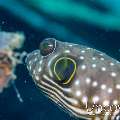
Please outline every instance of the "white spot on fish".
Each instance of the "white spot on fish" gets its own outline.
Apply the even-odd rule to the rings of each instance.
[[[44,60],[40,60],[39,63],[41,65],[43,61]]]
[[[35,58],[34,61],[35,62],[39,59]]]
[[[101,68],[102,71],[106,71],[106,68],[104,67]]]
[[[82,50],[81,53],[85,53],[85,50]]]
[[[112,72],[111,75],[112,77],[116,77],[118,75],[114,72]]]
[[[100,60],[104,61],[104,58],[100,58]]]
[[[38,53],[36,52],[32,53],[36,56]]]
[[[116,65],[115,64],[111,62],[110,65],[112,66]]]
[[[92,49],[88,47],[89,48],[85,48],[88,50]]]
[[[70,53],[70,50],[66,50],[63,52],[67,53]]]
[[[81,68],[83,70],[87,69],[86,68],[86,65],[82,65]]]
[[[68,46],[72,47],[74,45],[70,44]]]
[[[106,89],[106,85],[104,84],[102,84],[101,87],[102,90],[105,90]]]
[[[93,87],[96,87],[98,85],[97,81],[94,81],[92,84]]]
[[[118,104],[118,100],[114,100],[113,103],[113,105],[117,105]]]
[[[84,60],[84,56],[80,56],[80,59],[83,60]]]
[[[36,74],[36,70],[34,68],[33,73],[34,74]]]
[[[82,99],[83,104],[85,104],[86,105],[88,101],[88,100],[87,96],[83,96]]]
[[[98,102],[99,101],[99,97],[98,96],[94,96],[93,98],[93,102],[94,104]]]
[[[42,70],[41,65],[38,70],[38,72],[42,72],[40,71]]]
[[[120,89],[120,84],[117,84],[116,87],[116,89]]]
[[[32,68],[30,64],[29,66],[29,70],[33,69]]]
[[[112,91],[112,88],[108,88],[108,93],[112,93],[113,89]]]
[[[81,91],[77,90],[75,94],[76,94],[77,98],[78,97],[81,95]]]
[[[32,61],[30,60],[28,64],[31,65]]]
[[[64,88],[63,90],[66,92],[70,93],[71,91],[71,89],[69,88]]]
[[[92,67],[95,68],[96,68],[96,64],[92,64]]]
[[[100,56],[104,56],[104,54],[102,53],[100,53]]]
[[[92,57],[92,60],[96,60],[96,58],[94,57]]]
[[[87,84],[90,84],[91,80],[91,79],[87,77],[85,81],[86,81]]]
[[[36,80],[39,81],[39,76],[35,75]]]
[[[75,84],[77,87],[80,83],[80,80],[77,79],[75,82]]]
[[[110,105],[109,104],[109,100],[105,100],[104,102],[103,100],[103,105],[106,106]]]

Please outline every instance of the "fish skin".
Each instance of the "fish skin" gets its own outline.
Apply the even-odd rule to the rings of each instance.
[[[96,120],[117,120],[116,117],[117,116],[119,117],[120,94],[120,62],[109,56],[104,53],[92,48],[85,46],[71,43],[63,42],[56,40],[56,47],[52,53],[51,54],[47,56],[43,56],[40,54],[40,50],[36,50],[29,54],[26,59],[26,64],[29,72],[37,86],[41,89],[42,92],[59,106],[62,106],[62,110],[67,111],[70,115],[76,116],[78,118],[82,118]],[[75,71],[75,73],[72,79],[66,84],[61,83],[57,78],[53,70],[54,65],[57,60],[61,58],[62,57],[64,57],[69,58],[75,61],[77,67]],[[97,109],[95,106],[95,105],[100,108],[98,112]],[[117,105],[117,110],[116,108]],[[111,112],[110,110],[111,107]]]

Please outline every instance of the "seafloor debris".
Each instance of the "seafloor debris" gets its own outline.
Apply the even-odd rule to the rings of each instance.
[[[9,83],[13,83],[13,82],[16,78],[16,76],[14,72],[17,64],[22,63],[22,59],[21,58],[23,57],[24,53],[15,52],[14,50],[17,49],[21,48],[24,42],[25,36],[24,38],[24,34],[18,32],[14,33],[8,32],[0,32],[0,93],[2,92],[4,88],[6,88],[11,84]],[[15,90],[17,94],[17,96],[19,96],[18,93],[20,93],[16,91],[16,88]]]

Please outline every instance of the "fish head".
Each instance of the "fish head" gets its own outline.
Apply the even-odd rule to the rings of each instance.
[[[46,39],[41,42],[38,50],[35,50],[27,55],[26,61],[27,67],[29,71],[33,78],[34,78],[35,82],[41,82],[42,80],[44,81],[43,75],[44,76],[46,76],[56,83],[60,85],[64,85],[70,82],[73,77],[75,76],[75,72],[77,67],[77,55],[75,50],[71,50],[75,52],[75,53],[72,52],[71,54],[70,49],[73,49],[71,44],[67,43],[61,42],[53,38],[49,38],[47,39]]]
[[[63,97],[66,96],[71,96],[70,92],[71,90],[71,86],[76,74],[77,67],[81,62],[82,64],[83,60],[79,61],[78,62],[78,58],[79,52],[77,52],[77,49],[73,48],[73,44],[59,41],[53,38],[48,38],[46,39],[45,39],[41,42],[38,50],[35,50],[27,55],[26,61],[27,67],[29,71],[30,74],[37,85],[43,91],[50,97],[52,96],[55,100],[59,101],[60,98],[56,97],[55,93],[56,95],[60,97],[58,93],[58,90]],[[75,102],[77,101],[72,100]]]
[[[41,42],[39,49],[32,52],[27,56],[26,61],[27,67],[31,76],[36,84],[42,91],[48,97],[67,112],[78,117],[91,118],[95,118],[97,113],[97,116],[98,114],[100,119],[104,120],[103,117],[106,120],[106,115],[102,115],[105,114],[108,112],[108,108],[112,108],[112,115],[115,110],[117,104],[118,105],[119,105],[120,99],[119,95],[120,93],[120,63],[116,60],[109,56],[104,53],[92,48],[90,48],[86,46],[70,43],[65,42],[61,42],[55,39],[52,38],[46,39]],[[101,109],[97,112],[96,109],[98,110],[99,107]],[[94,106],[97,105],[97,107]]]

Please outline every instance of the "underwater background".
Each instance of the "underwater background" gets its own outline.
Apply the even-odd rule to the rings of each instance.
[[[120,4],[119,0],[113,1],[115,0],[109,0],[109,5],[107,4],[108,0],[105,2],[96,2],[93,0],[4,0],[0,0],[0,27],[1,31],[5,31],[14,32],[19,31],[24,33],[26,39],[23,47],[19,50],[20,52],[25,51],[28,53],[38,48],[41,41],[46,38],[52,37],[57,39],[63,41],[87,45],[104,52],[113,57],[120,60],[120,13],[119,3]],[[19,91],[24,102],[22,104],[16,96],[16,92],[15,92],[13,87],[11,86],[4,90],[0,95],[0,120],[60,120],[75,120],[75,118],[69,115],[61,110],[53,103],[49,99],[45,97],[35,85],[32,79],[28,73],[25,63],[17,66],[16,71],[17,78],[15,82],[16,86]]]

